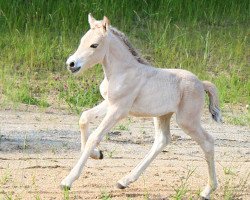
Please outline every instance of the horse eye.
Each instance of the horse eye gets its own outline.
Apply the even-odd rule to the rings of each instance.
[[[97,48],[98,44],[93,44],[89,46],[92,48]]]

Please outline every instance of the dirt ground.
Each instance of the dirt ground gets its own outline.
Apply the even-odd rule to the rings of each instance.
[[[104,151],[104,160],[89,159],[80,178],[74,183],[69,195],[71,199],[109,199],[108,196],[116,200],[129,199],[178,199],[176,196],[182,192],[186,194],[179,199],[198,199],[198,193],[205,186],[207,178],[207,167],[200,148],[186,135],[182,131],[173,120],[171,124],[172,141],[147,169],[137,181],[124,190],[120,190],[115,187],[117,181],[128,173],[146,154],[152,145],[154,134],[154,129],[152,119],[144,119],[130,118],[121,122],[110,133],[106,135],[99,148]],[[79,116],[53,112],[26,112],[2,110],[0,114],[0,199],[22,199],[26,200],[35,199],[66,199],[65,194],[59,187],[60,182],[67,174],[80,156],[80,135],[78,125]],[[202,119],[205,129],[215,137],[216,166],[219,182],[219,187],[213,195],[213,199],[226,199],[225,195],[234,197],[231,199],[250,199],[250,185],[249,181],[250,165],[250,132],[249,127],[244,127],[213,123],[208,115]],[[92,129],[98,125],[98,121],[91,124]]]

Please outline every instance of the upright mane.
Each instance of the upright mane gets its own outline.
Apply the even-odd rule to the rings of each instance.
[[[142,58],[138,51],[135,49],[129,41],[127,37],[126,37],[124,33],[115,28],[111,26],[110,29],[111,32],[115,35],[123,42],[130,52],[135,58],[138,62],[142,64],[149,65],[149,63],[146,59]]]

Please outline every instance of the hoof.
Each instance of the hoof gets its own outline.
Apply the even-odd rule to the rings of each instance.
[[[60,185],[60,188],[65,191],[68,191],[72,188],[70,186],[62,185]]]
[[[202,197],[201,195],[200,199],[203,200],[211,200],[205,197]]]
[[[101,150],[100,151],[100,155],[99,159],[103,159],[104,156]]]
[[[117,183],[116,186],[118,189],[124,189],[127,188],[119,183]]]
[[[91,154],[90,157],[93,159],[99,160],[100,158],[100,160],[104,158],[104,156],[101,150],[95,149],[94,150]]]

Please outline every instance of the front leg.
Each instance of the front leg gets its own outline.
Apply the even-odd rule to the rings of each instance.
[[[108,132],[120,119],[124,118],[127,114],[127,112],[125,112],[123,107],[112,106],[114,107],[108,107],[108,111],[105,117],[101,123],[98,127],[94,132],[94,133],[90,135],[87,141],[83,152],[80,158],[77,163],[74,167],[69,174],[61,183],[62,188],[70,188],[72,184],[75,180],[79,178],[80,174],[90,155],[102,139],[104,134]]]
[[[95,119],[98,118],[105,116],[105,115],[107,111],[107,101],[105,100],[96,106],[88,110],[83,112],[80,118],[79,123],[81,135],[81,151],[83,152],[87,141],[89,136],[89,123]],[[98,149],[96,148],[91,152],[90,157],[96,159],[102,159],[103,157],[103,156],[102,152]]]

